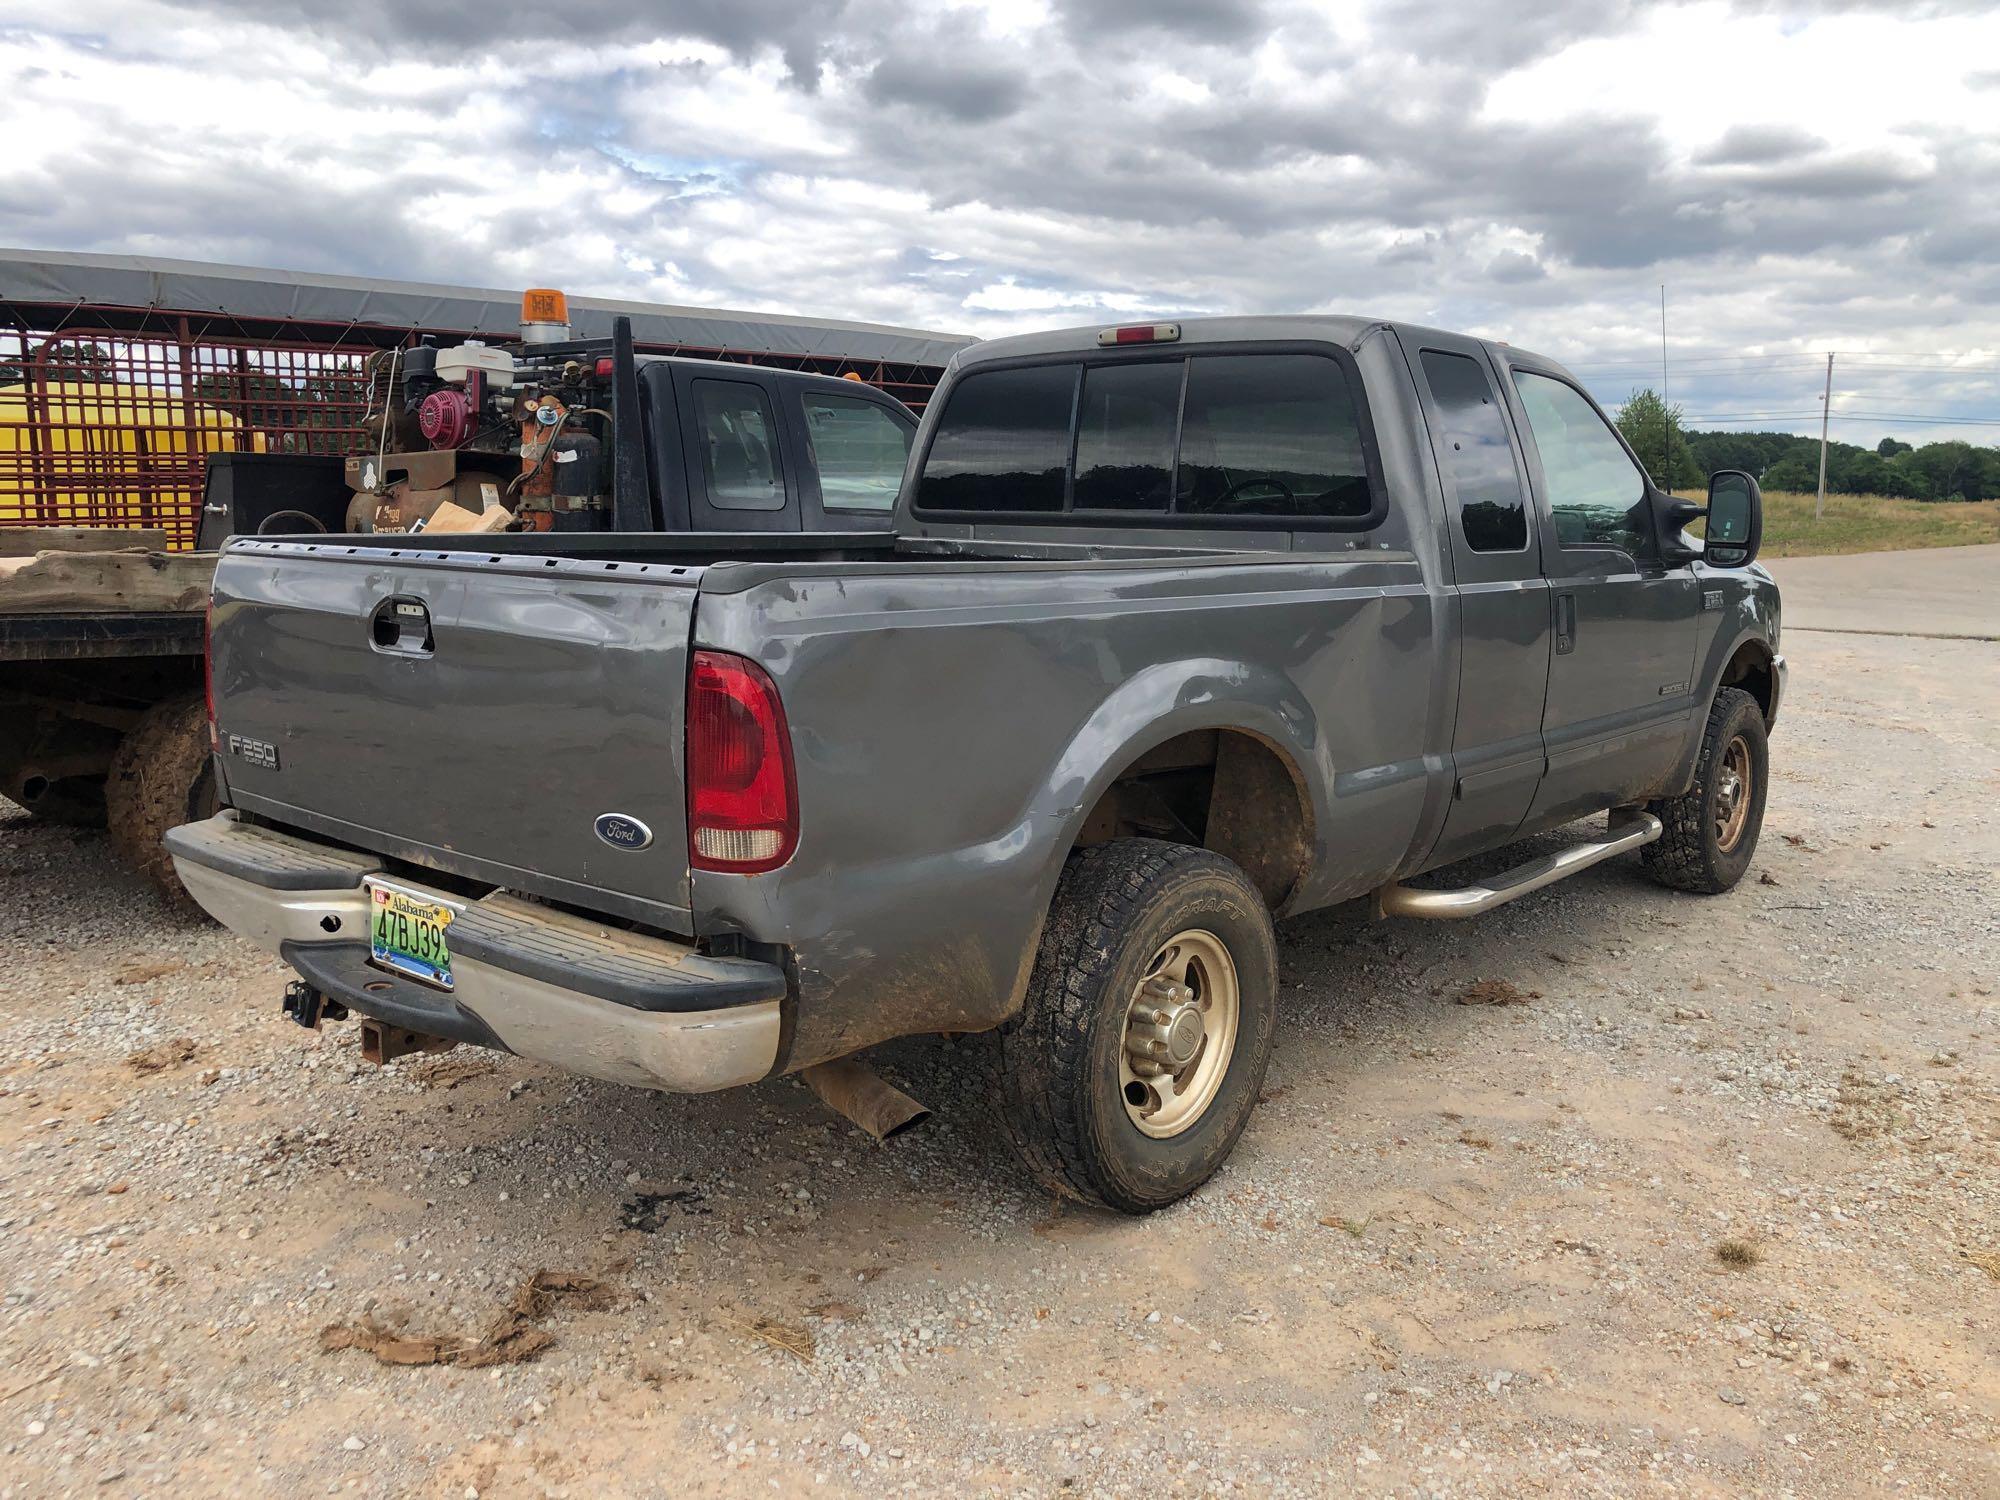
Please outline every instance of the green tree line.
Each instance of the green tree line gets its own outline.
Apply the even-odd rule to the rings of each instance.
[[[1753,474],[1767,491],[1813,492],[1818,488],[1820,440],[1792,433],[1686,430],[1681,407],[1667,405],[1651,388],[1635,391],[1618,411],[1618,426],[1657,480],[1668,475],[1674,490],[1703,488],[1710,472],[1736,468]],[[1830,493],[1874,495],[1932,501],[1969,501],[2000,498],[2000,447],[1948,441],[1915,445],[1885,436],[1873,449],[1841,441],[1827,444],[1827,488]]]

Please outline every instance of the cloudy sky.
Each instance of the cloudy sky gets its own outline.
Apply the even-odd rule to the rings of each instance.
[[[1647,4],[1640,0],[1390,0],[1346,5],[1270,0],[1020,0],[934,5],[915,0],[484,0],[31,0],[0,0],[0,244],[168,255],[259,265],[845,316],[982,334],[1150,314],[1327,309],[1414,318],[1519,342],[1569,361],[1609,403],[1659,376],[1659,285],[1668,285],[1673,392],[1695,424],[1814,429],[1825,350],[1836,349],[1836,436],[2000,440],[2000,5],[1938,0]]]

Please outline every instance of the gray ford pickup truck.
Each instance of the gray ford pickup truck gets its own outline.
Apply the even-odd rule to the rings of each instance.
[[[907,1033],[986,1033],[995,1099],[1030,1166],[1056,1190],[1135,1213],[1190,1193],[1226,1158],[1255,1104],[1279,1013],[1273,919],[1361,897],[1391,918],[1467,917],[1628,849],[1667,887],[1718,894],[1742,878],[1760,833],[1770,730],[1785,686],[1776,587],[1757,566],[1762,497],[1748,474],[1714,475],[1705,507],[1664,494],[1575,380],[1553,362],[1502,344],[1377,320],[1307,316],[1193,321],[1002,338],[958,355],[918,431],[890,535],[238,539],[216,573],[209,656],[216,765],[226,811],[168,835],[182,880],[208,911],[298,971],[285,1004],[303,1022],[360,1015],[375,1053],[469,1041],[642,1088],[701,1092],[803,1070]],[[1428,872],[1599,813],[1558,850],[1468,886]]]

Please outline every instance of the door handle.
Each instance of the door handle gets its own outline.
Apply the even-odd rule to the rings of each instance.
[[[372,613],[370,628],[371,644],[377,651],[410,656],[429,656],[434,651],[430,612],[422,600],[405,597],[391,597],[383,601]]]
[[[1576,615],[1574,595],[1569,593],[1559,593],[1555,599],[1555,654],[1569,654],[1573,649],[1575,642]]]

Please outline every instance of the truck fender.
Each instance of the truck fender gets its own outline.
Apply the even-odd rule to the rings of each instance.
[[[1771,644],[1772,624],[1755,593],[1747,593],[1731,603],[1732,620],[1711,638],[1695,679],[1697,687],[1682,748],[1668,796],[1683,794],[1692,783],[1710,705],[1723,682],[1730,665],[1747,646],[1759,656],[1767,669],[1776,654]]]
[[[1316,858],[1328,821],[1327,793],[1334,776],[1316,714],[1296,684],[1280,673],[1232,659],[1198,658],[1156,664],[1121,683],[1065,744],[1044,785],[1041,813],[1056,825],[1052,857],[1040,873],[1042,905],[1045,909],[1065,861],[1092,809],[1112,783],[1149,751],[1182,734],[1203,730],[1231,730],[1255,736],[1287,762],[1311,813]]]

